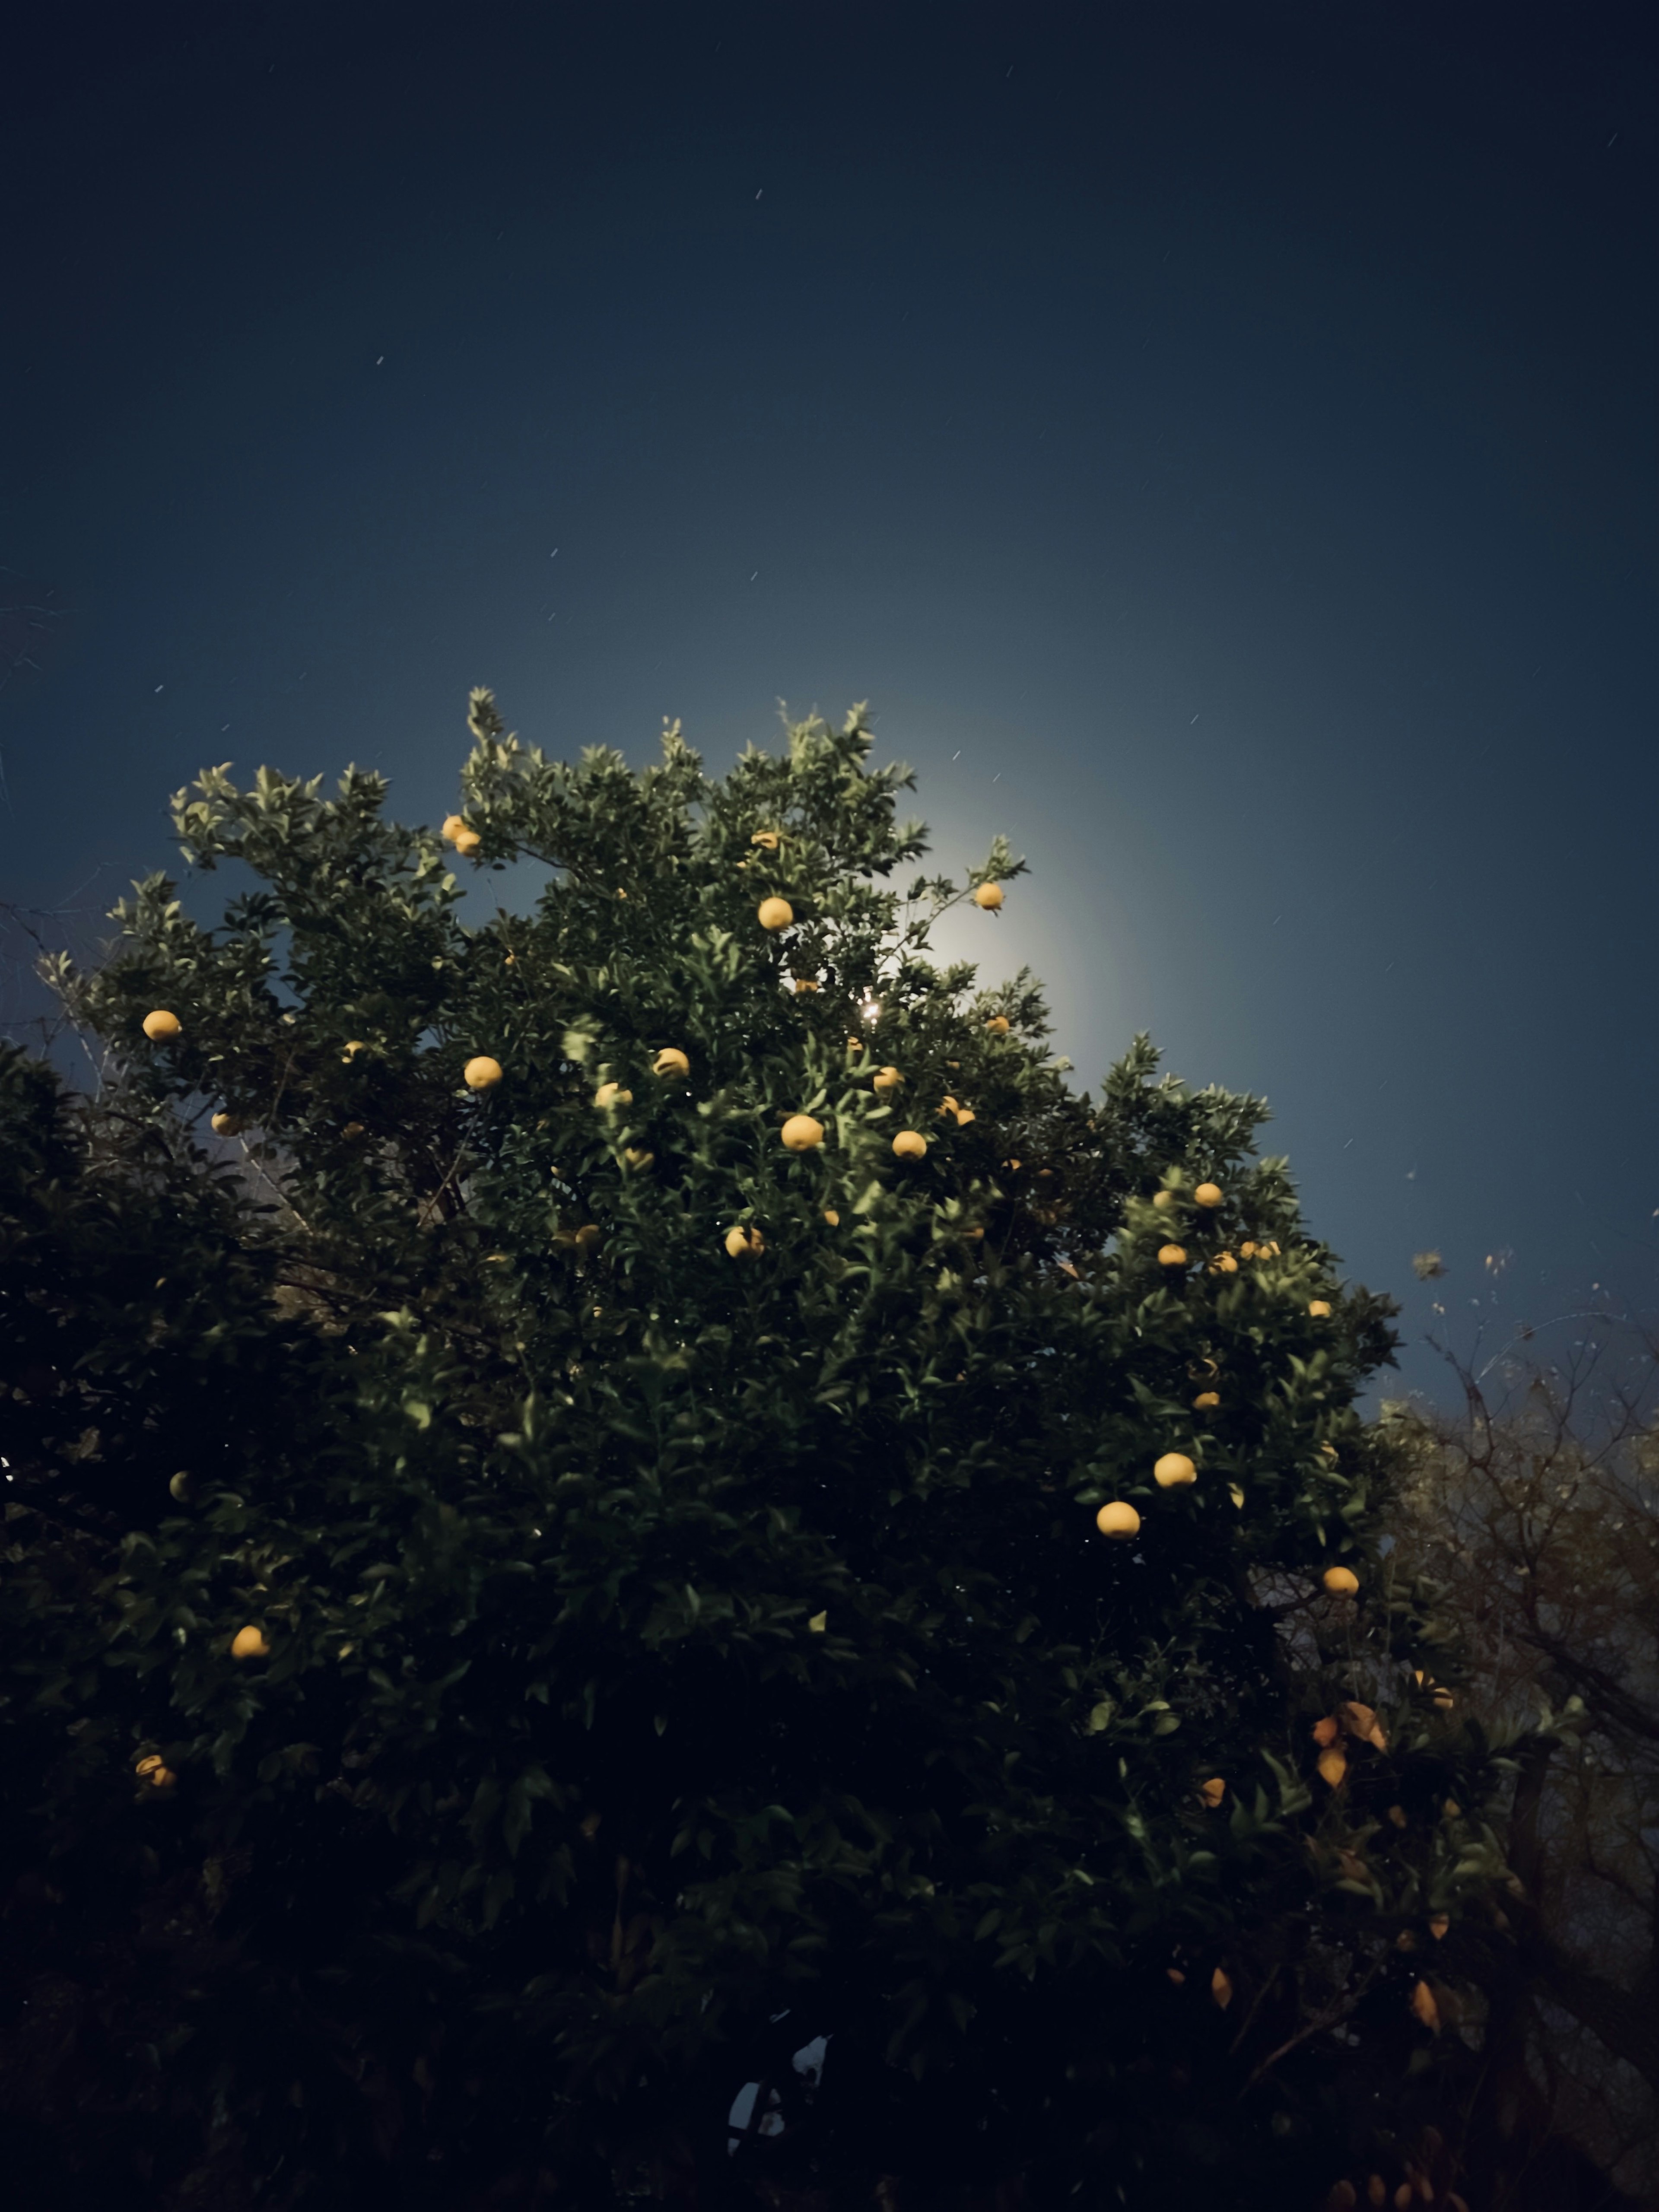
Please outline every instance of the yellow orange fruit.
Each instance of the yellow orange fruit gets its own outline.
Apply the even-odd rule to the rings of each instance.
[[[785,1148],[795,1153],[803,1153],[821,1146],[825,1133],[823,1123],[807,1114],[795,1114],[784,1121],[780,1134]]]
[[[1310,1732],[1315,1741],[1321,1748],[1327,1748],[1336,1742],[1340,1733],[1340,1723],[1334,1716],[1326,1716],[1315,1723]]]
[[[1156,1462],[1153,1472],[1155,1482],[1161,1487],[1167,1488],[1190,1485],[1196,1481],[1196,1469],[1192,1459],[1182,1454],[1171,1452],[1164,1455]]]
[[[1230,1978],[1218,1965],[1212,1973],[1211,1989],[1213,2000],[1218,2007],[1224,2010],[1230,2005],[1233,1993],[1233,1986]]]
[[[819,1634],[827,1632],[827,1608],[809,1618],[807,1625],[810,1632]]]
[[[482,843],[481,836],[477,831],[465,828],[455,835],[453,841],[457,852],[464,856],[470,857],[479,850]]]
[[[921,1159],[927,1154],[927,1140],[923,1135],[912,1130],[904,1130],[898,1133],[892,1140],[892,1150],[897,1158]]]
[[[737,1225],[729,1231],[725,1240],[725,1248],[729,1256],[737,1259],[761,1256],[765,1249],[763,1237],[759,1230]]]
[[[445,841],[453,842],[456,836],[465,830],[468,826],[461,815],[452,813],[445,818],[441,827],[441,835]]]
[[[654,1155],[651,1151],[642,1148],[625,1147],[623,1158],[630,1169],[641,1171],[650,1166],[653,1162]]]
[[[267,1656],[270,1648],[261,1628],[249,1624],[239,1630],[233,1639],[231,1649],[232,1656],[238,1660]]]
[[[1316,1299],[1310,1302],[1308,1310],[1310,1316],[1317,1318],[1329,1317],[1332,1310],[1330,1304],[1326,1300]]]
[[[163,1768],[165,1762],[158,1754],[150,1754],[140,1758],[135,1764],[135,1773],[141,1778],[147,1777]]]
[[[144,1035],[152,1042],[171,1041],[180,1034],[182,1026],[177,1016],[168,1010],[157,1009],[146,1015],[142,1025]]]
[[[580,1226],[574,1233],[573,1241],[578,1250],[586,1253],[594,1249],[600,1241],[601,1233],[598,1224],[589,1223]]]
[[[344,1125],[341,1132],[342,1137],[346,1139],[355,1140],[364,1133],[365,1125],[360,1121],[354,1120]]]
[[[490,1088],[502,1079],[503,1072],[499,1061],[487,1055],[477,1055],[468,1060],[463,1071],[463,1080],[471,1090],[479,1091]]]
[[[188,1498],[191,1478],[188,1470],[180,1470],[171,1476],[168,1486],[170,1496],[177,1502],[184,1502]]]
[[[839,1225],[840,1217],[838,1211],[832,1209],[823,1209],[823,1217],[828,1224],[833,1227]]]
[[[1153,1195],[1152,1202],[1156,1210],[1170,1211],[1176,1206],[1176,1195],[1172,1190],[1161,1189]]]
[[[942,1118],[948,1118],[958,1111],[958,1103],[954,1097],[947,1094],[938,1109],[939,1115]]]
[[[986,1028],[991,1034],[1000,1036],[1010,1034],[1011,1025],[1008,1018],[1000,1015],[988,1018],[986,1023]]]
[[[1237,1483],[1231,1483],[1229,1486],[1229,1497],[1236,1509],[1243,1510],[1245,1503],[1245,1495],[1242,1487]]]
[[[1326,1570],[1322,1577],[1323,1586],[1329,1594],[1351,1595],[1356,1594],[1359,1587],[1358,1578],[1350,1569],[1337,1565]]]
[[[955,1119],[958,1127],[965,1127],[974,1122],[976,1118],[975,1112],[970,1109],[960,1108],[957,1111]]]
[[[1225,1274],[1237,1273],[1238,1262],[1230,1251],[1223,1251],[1213,1258],[1210,1264],[1210,1272]]]
[[[162,1790],[167,1790],[176,1786],[178,1780],[177,1773],[164,1765],[160,1765],[149,1773],[147,1778],[153,1788]]]
[[[890,1094],[902,1085],[904,1079],[900,1071],[896,1066],[885,1066],[878,1070],[872,1079],[872,1088],[878,1093],[884,1095]]]
[[[1434,2033],[1438,2033],[1441,2023],[1439,2009],[1434,1994],[1426,1982],[1419,1981],[1414,1987],[1411,2000],[1411,2011],[1419,2022]]]
[[[594,1096],[593,1103],[596,1108],[603,1109],[633,1103],[633,1094],[614,1082],[606,1082],[599,1086]]]
[[[220,1111],[211,1116],[210,1127],[215,1133],[222,1137],[234,1137],[241,1133],[247,1125],[241,1118],[228,1111]]]
[[[367,1048],[365,1042],[360,1040],[351,1040],[345,1045],[342,1055],[343,1062],[349,1063],[360,1053]]]
[[[1224,1798],[1226,1785],[1224,1778],[1217,1777],[1207,1779],[1200,1785],[1200,1794],[1206,1806],[1212,1808],[1219,1805]]]
[[[1000,909],[1004,903],[1004,894],[1000,886],[994,883],[986,883],[976,887],[972,895],[974,902],[981,909],[988,912]]]
[[[653,1073],[660,1078],[672,1074],[689,1075],[690,1065],[688,1057],[684,1051],[675,1048],[665,1048],[657,1054],[653,1063]]]
[[[1438,1912],[1431,1916],[1427,1923],[1431,1935],[1437,1941],[1444,1940],[1450,1925],[1449,1916],[1443,1912]]]
[[[1121,1540],[1132,1539],[1139,1533],[1141,1524],[1140,1516],[1131,1504],[1121,1500],[1109,1502],[1102,1505],[1096,1516],[1096,1524],[1100,1533],[1106,1536]]]
[[[1194,1194],[1194,1201],[1200,1206],[1212,1209],[1220,1206],[1224,1201],[1224,1194],[1219,1187],[1212,1182],[1206,1182],[1199,1184],[1195,1188]]]
[[[757,917],[763,927],[769,931],[775,931],[788,927],[794,920],[793,909],[787,901],[779,896],[770,896],[762,902],[757,909]]]
[[[777,851],[780,842],[779,835],[776,831],[764,830],[755,832],[751,838],[751,845],[769,851]]]
[[[1192,1401],[1194,1410],[1206,1411],[1214,1410],[1219,1407],[1220,1400],[1218,1393],[1210,1390],[1199,1393]]]
[[[1316,1763],[1318,1773],[1333,1790],[1340,1786],[1347,1771],[1347,1760],[1345,1753],[1340,1747],[1333,1747],[1322,1750]]]
[[[806,978],[797,978],[794,981],[794,990],[797,994],[811,994],[818,993],[821,986],[816,980]]]
[[[1188,1255],[1185,1249],[1171,1242],[1162,1246],[1159,1249],[1157,1256],[1159,1264],[1165,1267],[1175,1267],[1184,1266],[1187,1262]]]

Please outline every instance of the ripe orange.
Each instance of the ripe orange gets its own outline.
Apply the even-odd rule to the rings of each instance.
[[[1213,1209],[1221,1206],[1224,1201],[1224,1194],[1219,1187],[1212,1182],[1206,1182],[1198,1185],[1193,1194],[1196,1203],[1206,1207]]]
[[[1191,1459],[1184,1455],[1172,1452],[1163,1455],[1156,1462],[1153,1472],[1155,1482],[1161,1487],[1167,1488],[1191,1485],[1196,1480],[1196,1468]]]
[[[1212,1390],[1206,1390],[1197,1395],[1192,1402],[1195,1410],[1208,1411],[1218,1408],[1220,1402],[1219,1394]]]
[[[750,840],[751,845],[769,851],[777,851],[780,842],[779,835],[776,831],[762,830],[753,834]]]
[[[820,986],[816,980],[806,978],[796,978],[794,983],[794,990],[797,994],[808,994],[819,993]]]
[[[823,1209],[823,1217],[828,1224],[833,1227],[839,1225],[840,1218],[838,1211],[832,1209]]]
[[[241,1133],[247,1126],[241,1118],[228,1111],[220,1111],[211,1116],[210,1126],[215,1133],[222,1137],[234,1137]]]
[[[1326,1569],[1322,1578],[1324,1589],[1332,1595],[1352,1595],[1357,1593],[1359,1586],[1358,1578],[1349,1568],[1338,1565]]]
[[[889,1094],[901,1086],[904,1079],[900,1071],[896,1066],[885,1066],[878,1070],[872,1079],[872,1088],[879,1094]]]
[[[968,1126],[975,1121],[976,1116],[972,1109],[959,1108],[956,1114],[956,1121],[958,1127]]]
[[[939,1118],[948,1118],[958,1112],[958,1102],[954,1097],[947,1094],[942,1102],[938,1110]]]
[[[177,1016],[167,1010],[155,1010],[146,1015],[142,1024],[143,1033],[152,1042],[171,1041],[180,1034],[182,1026]]]
[[[902,1130],[896,1134],[892,1142],[892,1150],[897,1158],[921,1159],[926,1155],[927,1149],[927,1139],[919,1133],[910,1130]]]
[[[594,1097],[593,1103],[596,1108],[606,1108],[633,1103],[633,1094],[613,1082],[607,1082],[600,1085]]]
[[[1258,1248],[1254,1241],[1247,1240],[1240,1245],[1240,1255],[1242,1258],[1248,1259],[1255,1256]]]
[[[728,1231],[725,1240],[725,1249],[731,1258],[738,1259],[760,1256],[765,1250],[763,1237],[759,1230],[737,1225]]]
[[[141,1778],[151,1775],[164,1767],[165,1761],[157,1754],[151,1754],[140,1758],[135,1764],[135,1773]]]
[[[819,1121],[806,1114],[797,1114],[787,1119],[781,1131],[781,1139],[785,1147],[794,1153],[803,1153],[818,1146],[824,1140],[824,1127]]]
[[[1215,1777],[1206,1780],[1200,1785],[1200,1794],[1206,1806],[1212,1808],[1219,1805],[1224,1799],[1226,1786],[1224,1778]]]
[[[681,1050],[675,1048],[665,1048],[658,1053],[653,1063],[653,1073],[660,1078],[672,1074],[689,1075],[690,1065],[688,1056]]]
[[[481,836],[477,831],[465,828],[455,835],[453,841],[457,852],[464,856],[471,857],[479,850],[482,842]]]
[[[769,931],[775,931],[788,927],[794,920],[793,909],[787,900],[777,896],[770,896],[762,902],[757,909],[757,917],[763,927]]]
[[[1153,1195],[1152,1203],[1155,1208],[1160,1211],[1168,1211],[1173,1208],[1176,1201],[1175,1192],[1166,1189],[1161,1189]]]
[[[1449,1917],[1443,1912],[1437,1912],[1430,1917],[1428,1926],[1431,1935],[1437,1941],[1443,1941],[1449,1930]]]
[[[441,835],[445,841],[453,842],[458,835],[465,831],[468,826],[462,816],[452,813],[445,818],[441,827]]]
[[[983,910],[991,912],[1000,908],[1004,903],[1004,894],[1000,886],[994,883],[984,883],[976,887],[972,895],[974,902]]]
[[[1184,1248],[1172,1243],[1163,1245],[1157,1255],[1159,1265],[1172,1267],[1182,1267],[1186,1264],[1188,1256]]]
[[[247,1625],[238,1631],[232,1642],[231,1651],[234,1657],[240,1660],[269,1656],[270,1648],[261,1629],[258,1626]]]
[[[1226,1274],[1238,1272],[1238,1262],[1230,1251],[1223,1251],[1213,1258],[1210,1264],[1209,1272]]]
[[[807,1625],[810,1632],[816,1633],[827,1633],[827,1608],[809,1618]]]
[[[360,1053],[367,1048],[365,1042],[360,1040],[351,1040],[346,1045],[342,1054],[343,1062],[349,1063]]]
[[[1331,1304],[1328,1301],[1316,1299],[1310,1302],[1308,1310],[1310,1316],[1317,1318],[1329,1317],[1332,1310]]]
[[[340,1133],[343,1139],[355,1140],[364,1133],[365,1125],[360,1121],[354,1120],[344,1125]]]
[[[986,1028],[991,1034],[1000,1036],[1008,1035],[1012,1027],[1006,1017],[997,1015],[988,1018],[986,1024]]]
[[[1348,1763],[1345,1753],[1340,1747],[1334,1747],[1322,1750],[1316,1763],[1317,1771],[1328,1787],[1334,1790],[1340,1786],[1346,1774]]]
[[[1211,1987],[1212,1998],[1218,2006],[1224,2010],[1231,2002],[1233,1993],[1233,1986],[1229,1977],[1218,1965],[1212,1973]]]
[[[463,1079],[467,1086],[476,1091],[485,1091],[502,1080],[503,1071],[499,1062],[489,1055],[479,1055],[469,1060],[463,1071]]]
[[[642,1148],[625,1147],[623,1158],[629,1168],[637,1170],[642,1170],[651,1166],[655,1155],[650,1151]]]
[[[1439,2009],[1434,1994],[1426,1982],[1419,1981],[1414,1987],[1411,2000],[1411,2011],[1419,2022],[1434,2033],[1438,2033],[1441,2023]]]
[[[578,1250],[586,1253],[595,1248],[600,1241],[601,1233],[598,1224],[589,1223],[580,1226],[574,1233],[573,1241]]]
[[[1096,1526],[1103,1535],[1122,1540],[1133,1539],[1139,1532],[1142,1522],[1137,1510],[1125,1501],[1112,1501],[1101,1506],[1096,1516]]]
[[[170,1495],[176,1502],[184,1502],[188,1498],[191,1477],[187,1470],[180,1470],[171,1476],[168,1486]]]

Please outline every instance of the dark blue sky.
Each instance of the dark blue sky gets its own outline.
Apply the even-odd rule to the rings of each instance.
[[[1647,6],[1155,5],[365,6],[50,9],[9,49],[0,114],[7,255],[0,419],[0,585],[66,610],[51,655],[0,690],[0,890],[83,936],[133,876],[169,862],[165,797],[210,760],[311,774],[377,763],[404,818],[436,817],[454,800],[468,686],[489,683],[514,726],[552,752],[606,741],[642,764],[671,714],[716,769],[793,714],[872,702],[882,756],[911,763],[941,866],[960,866],[1002,828],[1035,867],[999,921],[953,926],[946,950],[1042,973],[1083,1085],[1146,1027],[1185,1078],[1266,1094],[1310,1218],[1356,1278],[1407,1302],[1407,1381],[1443,1393],[1424,1329],[1494,1350],[1514,1324],[1603,1308],[1659,1321],[1654,645],[1655,12]],[[1450,1272],[1419,1287],[1410,1256],[1433,1245]]]

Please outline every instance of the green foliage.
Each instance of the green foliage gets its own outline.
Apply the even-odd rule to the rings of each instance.
[[[965,881],[889,882],[926,849],[894,810],[906,773],[872,768],[863,708],[710,780],[674,726],[647,773],[598,748],[571,767],[522,747],[475,692],[463,811],[480,872],[530,860],[547,872],[532,911],[469,926],[438,835],[387,823],[382,779],[349,769],[335,799],[263,769],[246,793],[215,769],[174,805],[186,860],[255,877],[209,928],[156,877],[118,911],[124,942],[99,973],[57,978],[114,1064],[101,1099],[78,1104],[16,1055],[0,1062],[4,1303],[22,1418],[0,1601],[11,1665],[3,1709],[34,1808],[12,1873],[52,1892],[40,1960],[161,1948],[172,1967],[129,2007],[168,2095],[120,2072],[73,2094],[173,2185],[228,2157],[292,2203],[312,2174],[368,2203],[390,2160],[408,2203],[462,2203],[453,2175],[545,2171],[584,2203],[628,2186],[739,2189],[756,2160],[866,2203],[874,2173],[1027,2172],[1046,2203],[1081,2185],[1159,2205],[1227,2161],[1241,2206],[1336,2173],[1352,2034],[1407,2087],[1382,2124],[1406,2126],[1431,2043],[1409,2010],[1429,1914],[1489,1911],[1504,1871],[1480,1808],[1502,1779],[1504,1746],[1460,1731],[1412,1672],[1449,1632],[1427,1585],[1395,1588],[1376,1543],[1398,1458],[1353,1402],[1394,1345],[1389,1315],[1304,1228],[1285,1162],[1255,1155],[1260,1103],[1169,1079],[1139,1037],[1093,1099],[1068,1087],[1030,975],[990,989],[928,958],[930,925],[978,884],[1024,873],[1000,843]],[[787,2133],[726,2159],[726,2106],[763,2065],[782,2086]],[[1317,1776],[1311,1727],[1348,1699],[1376,1709],[1337,1788]],[[834,2038],[823,2094],[811,2104],[773,2045]],[[1143,1516],[1131,1544],[1094,1532],[1109,1498]],[[798,1113],[823,1124],[822,1145],[792,1152],[778,1133]],[[1154,1483],[1166,1452],[1195,1462],[1190,1487]],[[1323,1593],[1332,1564],[1358,1574],[1358,1601]],[[483,1054],[503,1074],[474,1092],[463,1071]]]

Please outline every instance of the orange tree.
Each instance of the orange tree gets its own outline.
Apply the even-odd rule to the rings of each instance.
[[[967,883],[887,881],[926,851],[858,710],[710,779],[674,726],[643,775],[605,750],[562,765],[520,745],[476,692],[461,809],[438,833],[388,823],[381,778],[349,770],[334,797],[264,770],[246,792],[213,769],[174,808],[186,861],[245,878],[210,928],[157,877],[116,911],[123,937],[97,973],[55,970],[70,1011],[107,1056],[95,1101],[13,1054],[1,1072],[4,1325],[13,1358],[4,1615],[12,1925],[0,2082],[18,2157],[119,2186],[122,2202],[367,2204],[478,2202],[865,2204],[956,2204],[994,2179],[1044,2203],[1314,2203],[1442,2157],[1436,2101],[1473,2056],[1430,1960],[1448,1917],[1495,1914],[1504,1869],[1480,1809],[1504,1779],[1500,1748],[1448,1711],[1452,1629],[1428,1585],[1390,1577],[1376,1541],[1396,1464],[1354,1400],[1392,1350],[1387,1301],[1344,1285],[1279,1162],[1254,1154],[1259,1103],[1165,1079],[1140,1038],[1091,1099],[1070,1089],[1029,975],[991,989],[927,957],[933,917],[970,899],[987,929],[1021,866],[1000,843]],[[529,913],[466,923],[445,840],[477,872],[533,862],[545,878]]]

